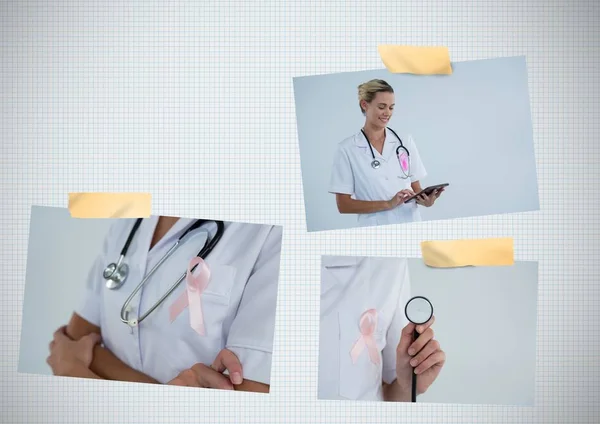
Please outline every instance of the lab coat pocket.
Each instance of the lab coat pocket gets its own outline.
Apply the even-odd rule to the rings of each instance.
[[[375,400],[382,384],[382,365],[383,359],[381,353],[385,343],[385,333],[378,324],[370,336],[366,336],[361,333],[360,319],[363,311],[339,311],[339,396],[351,400]]]
[[[189,304],[171,323],[171,332],[176,334],[172,360],[177,364],[176,366],[179,371],[189,368],[197,363],[211,364],[214,360],[219,351],[223,349],[225,343],[224,324],[231,314],[235,312],[236,308],[231,301],[231,294],[238,268],[228,265],[216,264],[210,264],[210,277],[209,284],[200,296],[200,312],[203,334],[198,331],[197,318],[197,308],[192,317]],[[186,292],[185,287],[181,292],[177,292],[176,297]]]
[[[211,264],[210,267],[211,276],[207,287],[202,295],[213,298],[217,301],[226,302],[228,305],[234,283],[234,280],[237,273],[237,268],[231,265],[217,264]]]
[[[201,338],[212,339],[216,341],[222,339],[222,331],[223,323],[229,315],[232,308],[230,303],[231,299],[231,292],[234,284],[237,271],[235,267],[229,265],[215,264],[210,264],[210,279],[206,288],[199,297],[200,301],[195,306],[194,312],[190,311],[190,303],[173,322],[172,324],[183,328],[183,334],[187,339],[194,340]],[[193,314],[195,319],[200,315],[204,329],[204,335],[200,334],[192,325],[191,314]],[[180,293],[186,293],[186,288]]]

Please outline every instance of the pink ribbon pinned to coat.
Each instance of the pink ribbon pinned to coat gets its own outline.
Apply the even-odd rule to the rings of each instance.
[[[169,309],[170,319],[172,323],[188,306],[189,308],[190,326],[201,336],[205,336],[205,330],[203,314],[201,303],[201,298],[202,294],[207,287],[210,279],[210,271],[206,263],[199,257],[194,257],[189,264],[186,276],[186,290],[173,303]],[[195,272],[195,276],[191,270],[197,265]]]
[[[377,325],[377,311],[374,309],[369,309],[362,314],[359,325],[361,335],[357,341],[354,344],[350,352],[353,363],[356,363],[363,350],[367,348],[371,362],[377,365],[380,363],[379,351],[374,337],[374,333]]]
[[[401,167],[404,172],[408,172],[409,166],[408,160],[408,156],[404,153],[402,153],[399,158],[400,163]]]

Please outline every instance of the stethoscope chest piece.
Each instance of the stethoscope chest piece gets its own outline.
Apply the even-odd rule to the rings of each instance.
[[[381,163],[377,160],[376,159],[371,162],[371,164],[372,168],[376,169],[380,168]]]
[[[108,289],[115,290],[121,287],[124,283],[128,275],[129,271],[128,265],[124,263],[119,265],[115,263],[111,263],[104,269],[103,276],[106,281],[106,286]]]
[[[421,325],[426,323],[432,318],[433,314],[433,307],[430,301],[426,298],[422,296],[415,296],[408,301],[405,310],[405,314],[408,320],[413,323],[417,325]]]

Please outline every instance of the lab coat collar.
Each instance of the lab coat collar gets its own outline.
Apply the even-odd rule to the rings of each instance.
[[[399,144],[398,140],[394,134],[386,126],[386,135],[383,147],[382,154],[380,154],[373,146],[373,152],[376,158],[382,159],[388,161],[395,156],[396,149]],[[365,149],[368,155],[371,156],[371,152],[369,148],[369,143],[362,132],[363,131],[359,131],[356,135],[355,140],[355,145],[360,148]]]
[[[173,244],[183,233],[188,228],[197,220],[189,218],[179,218],[175,223],[154,247],[154,248],[158,248],[166,243]],[[158,223],[159,216],[151,216],[149,220],[148,227],[150,229],[148,237],[148,248]]]
[[[188,218],[180,218],[173,226],[170,230],[168,234],[169,238],[173,237],[178,238],[196,221],[196,219]]]

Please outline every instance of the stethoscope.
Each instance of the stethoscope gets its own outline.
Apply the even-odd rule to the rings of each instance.
[[[396,149],[396,155],[399,161],[401,169],[404,175],[403,179],[406,179],[410,177],[410,154],[407,148],[403,146],[403,143],[399,136],[391,128],[387,128],[393,133],[398,140],[400,144]],[[361,131],[366,139],[370,149],[372,155],[372,159],[371,165],[374,169],[378,169],[381,165],[380,161],[376,159],[374,153],[373,148],[366,134],[362,128]]]
[[[136,319],[129,319],[129,306],[133,298],[155,272],[174,252],[179,246],[182,240],[189,234],[200,227],[208,221],[204,220],[198,220],[182,234],[177,241],[141,281],[123,304],[120,314],[121,321],[133,327],[137,326],[161,304],[179,285],[184,280],[187,270],[148,311]],[[139,218],[135,223],[121,251],[118,262],[109,264],[104,270],[103,275],[108,289],[115,290],[123,286],[129,274],[129,267],[124,261],[127,252],[132,241],[142,222],[142,218]],[[215,236],[211,239],[207,236],[203,247],[197,255],[203,259],[207,257],[218,243],[222,236],[224,231],[224,223],[220,221],[214,221],[217,225],[217,231]],[[189,271],[193,272],[197,265]]]
[[[409,321],[416,325],[422,325],[428,322],[433,317],[433,307],[430,301],[426,298],[422,296],[415,296],[408,301],[405,308],[405,315]],[[416,402],[417,384],[417,377],[413,369],[412,378],[412,389],[411,402]],[[413,342],[418,338],[419,334],[415,329],[413,332]]]

